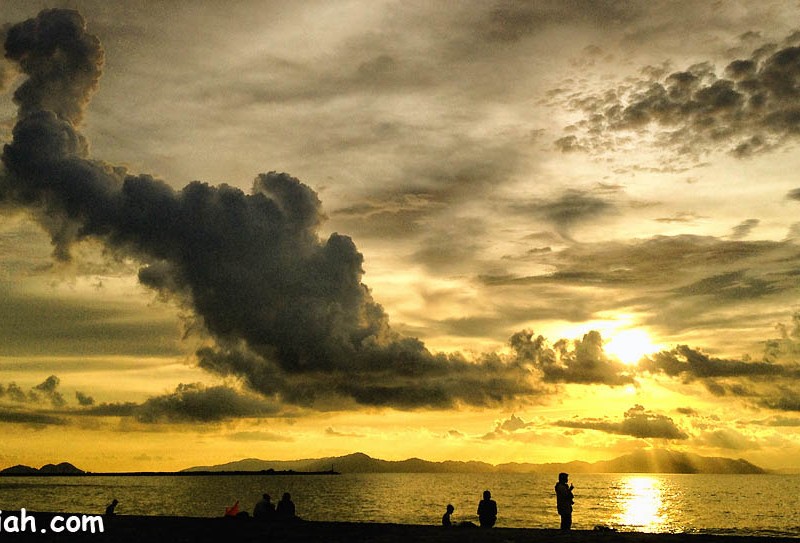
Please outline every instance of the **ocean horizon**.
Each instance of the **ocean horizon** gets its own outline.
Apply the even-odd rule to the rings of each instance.
[[[317,521],[379,522],[406,524],[438,524],[448,504],[455,506],[454,522],[477,522],[476,509],[483,490],[490,490],[499,507],[497,527],[532,528],[558,528],[552,477],[538,474],[412,474],[408,473],[344,474],[333,476],[296,475],[164,476],[142,477],[109,476],[89,477],[5,477],[0,479],[0,510],[50,511],[101,514],[112,499],[119,500],[118,515],[217,517],[238,501],[240,510],[250,512],[263,493],[269,493],[276,502],[284,492],[290,492],[300,518]],[[618,474],[578,474],[571,477],[575,485],[574,529],[592,529],[598,525],[625,531],[783,536],[800,537],[800,475]]]

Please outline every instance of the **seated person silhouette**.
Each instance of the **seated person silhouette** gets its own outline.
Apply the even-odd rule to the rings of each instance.
[[[447,504],[446,511],[442,518],[442,525],[446,527],[451,527],[452,525],[451,519],[451,515],[454,511],[454,506],[451,504]]]
[[[266,493],[262,495],[262,499],[256,504],[253,513],[253,517],[259,520],[271,520],[275,515],[275,505],[271,501],[271,497]]]
[[[108,516],[113,516],[115,513],[115,509],[118,504],[119,503],[117,499],[113,499],[111,503],[106,507],[105,511],[105,515]]]
[[[276,517],[280,520],[295,520],[295,506],[291,499],[290,493],[286,492],[278,503],[276,509]]]
[[[491,494],[489,490],[485,490],[483,493],[483,498],[479,503],[477,511],[479,522],[481,528],[490,528],[494,526],[497,516],[497,506],[495,501],[491,499]]]

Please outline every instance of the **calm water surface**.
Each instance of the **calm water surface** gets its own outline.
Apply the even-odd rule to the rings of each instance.
[[[490,489],[499,506],[498,526],[552,528],[558,527],[553,488],[555,477],[513,474],[345,474],[337,476],[261,476],[57,477],[47,478],[13,477],[0,478],[0,510],[20,509],[71,512],[102,512],[113,497],[119,499],[118,514],[219,516],[238,499],[242,508],[249,511],[265,491],[277,501],[284,492],[291,492],[299,516],[311,520],[352,521],[438,524],[448,502],[455,506],[454,521],[477,520],[475,512],[483,490]],[[580,474],[570,477],[575,486],[574,528],[590,529],[599,524],[623,530],[738,534],[787,535],[800,537],[800,475],[768,475]]]

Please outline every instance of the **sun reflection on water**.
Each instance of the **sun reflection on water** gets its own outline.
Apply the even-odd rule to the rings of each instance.
[[[630,476],[622,480],[616,499],[619,510],[618,524],[632,528],[638,531],[653,532],[663,531],[669,523],[668,514],[662,498],[663,491],[662,482],[658,479],[646,476]]]

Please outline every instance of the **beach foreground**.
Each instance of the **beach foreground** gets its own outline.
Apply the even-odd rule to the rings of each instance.
[[[634,532],[614,532],[587,530],[573,530],[565,534],[555,529],[513,528],[494,528],[490,530],[468,527],[445,528],[435,525],[409,525],[401,524],[301,521],[286,523],[264,524],[249,518],[209,518],[146,516],[117,516],[104,519],[104,533],[53,533],[46,530],[55,513],[28,513],[36,519],[37,532],[0,533],[0,539],[11,541],[35,541],[41,543],[63,541],[120,542],[120,543],[145,541],[204,542],[233,541],[240,543],[272,541],[287,542],[304,542],[308,541],[389,543],[412,542],[435,543],[463,542],[512,543],[583,542],[626,543],[759,543],[798,542],[800,538],[693,534],[657,534]],[[6,519],[8,512],[3,512],[2,518]]]

